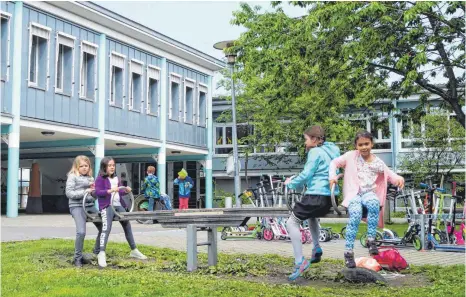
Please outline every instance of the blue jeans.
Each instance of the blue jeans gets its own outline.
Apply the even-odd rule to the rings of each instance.
[[[162,194],[159,199],[164,202],[165,207],[167,210],[171,210],[172,208],[170,198],[168,195],[164,194]],[[155,199],[157,198],[150,198],[146,197],[148,200],[148,211],[153,211],[154,209]]]
[[[170,198],[168,195],[164,194],[163,193],[160,197],[160,198],[164,203],[167,210],[172,210],[172,208]]]
[[[148,199],[148,211],[153,211],[154,209],[154,203],[155,201],[154,200],[156,199],[149,197],[150,198],[145,197]]]
[[[358,194],[357,196],[350,200],[348,208],[349,215],[349,219],[346,230],[346,242],[345,246],[346,250],[353,250],[354,246],[354,243],[362,216],[363,212],[363,206],[367,208],[368,216],[367,215],[368,233],[368,239],[374,239],[376,234],[376,229],[379,219],[380,203],[377,197],[374,192],[368,192],[363,194]]]
[[[75,222],[76,227],[76,231],[75,250],[74,260],[82,261],[82,254],[85,236],[86,234],[86,215],[84,211],[83,207],[71,207],[70,212]],[[102,230],[102,223],[98,222],[92,223],[97,227],[98,233],[95,244],[94,248],[93,253],[98,254],[100,250],[99,240]],[[93,207],[89,207],[87,212],[94,213],[98,211]]]

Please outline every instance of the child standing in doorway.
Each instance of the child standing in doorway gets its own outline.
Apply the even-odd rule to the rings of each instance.
[[[342,205],[348,208],[349,218],[346,230],[346,240],[344,256],[346,267],[355,269],[356,265],[353,251],[354,243],[360,222],[363,216],[363,207],[367,209],[368,237],[367,245],[369,249],[369,254],[373,255],[377,255],[378,251],[375,240],[376,230],[377,224],[381,229],[383,226],[383,216],[379,216],[380,211],[383,210],[386,197],[387,183],[389,182],[401,188],[404,188],[404,179],[393,172],[386,165],[380,158],[371,153],[373,146],[373,137],[371,133],[366,131],[361,131],[356,134],[355,141],[356,150],[350,151],[330,162],[329,179],[330,187],[337,182],[337,176],[336,172],[337,168],[345,168],[343,193],[344,197]]]
[[[148,211],[153,211],[154,209],[154,203],[155,199],[159,199],[160,197],[160,185],[158,177],[154,175],[155,173],[155,167],[153,166],[148,166],[147,171],[147,177],[146,177],[142,186],[142,191],[144,191],[144,195],[146,199],[148,199],[149,204],[148,209]]]
[[[189,177],[187,171],[183,168],[179,173],[178,171],[178,176],[179,177],[174,180],[174,184],[179,186],[179,208],[180,210],[184,209],[188,209],[188,203],[190,196],[190,192],[194,185],[194,183],[191,177]]]

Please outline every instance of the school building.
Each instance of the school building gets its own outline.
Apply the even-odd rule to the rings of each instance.
[[[184,167],[195,181],[190,207],[212,207],[212,158],[213,154],[212,79],[214,72],[226,67],[223,62],[197,50],[95,4],[91,2],[41,2],[1,1],[1,21],[1,172],[2,210],[9,217],[17,217],[19,209],[28,213],[67,212],[67,199],[64,194],[66,176],[76,155],[88,155],[97,169],[103,156],[112,156],[116,159],[118,175],[138,194],[140,183],[144,178],[147,165],[154,165],[161,182],[161,190],[177,200],[173,184],[179,170]]]

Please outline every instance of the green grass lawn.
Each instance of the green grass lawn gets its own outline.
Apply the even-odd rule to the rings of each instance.
[[[138,248],[150,258],[146,261],[137,261],[128,258],[129,250],[126,244],[115,243],[111,242],[107,251],[109,266],[101,271],[96,265],[85,265],[83,269],[76,269],[71,264],[74,243],[70,240],[51,239],[34,241],[3,243],[1,247],[2,265],[1,292],[3,296],[25,297],[40,296],[52,297],[57,296],[97,296],[101,297],[128,296],[266,296],[408,296],[464,296],[465,286],[464,279],[465,265],[443,267],[433,266],[411,267],[399,281],[388,286],[352,284],[343,281],[339,273],[343,266],[343,262],[338,260],[325,260],[315,265],[296,283],[288,283],[286,277],[292,268],[292,259],[271,255],[251,255],[235,254],[231,255],[219,254],[219,266],[208,268],[206,254],[200,254],[200,269],[194,273],[186,273],[186,254],[178,251],[144,246]],[[91,251],[94,241],[85,241],[85,251]]]

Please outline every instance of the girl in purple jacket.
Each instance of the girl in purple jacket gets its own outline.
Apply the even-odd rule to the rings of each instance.
[[[102,232],[100,238],[100,251],[97,257],[99,267],[107,267],[105,251],[109,235],[111,231],[113,219],[115,215],[110,205],[111,202],[117,212],[124,212],[126,206],[124,200],[120,199],[127,193],[131,192],[131,188],[127,187],[123,189],[119,189],[122,185],[118,177],[115,173],[115,162],[113,158],[109,157],[105,157],[101,160],[99,175],[95,182],[95,191],[98,199],[99,209],[101,213],[102,221]],[[120,221],[121,227],[122,225],[128,243],[131,249],[130,256],[139,259],[148,259],[136,247],[136,246],[129,221]],[[112,195],[116,196],[112,200]]]

